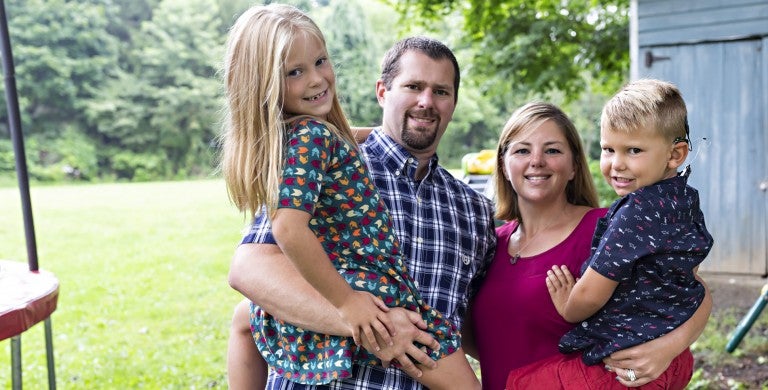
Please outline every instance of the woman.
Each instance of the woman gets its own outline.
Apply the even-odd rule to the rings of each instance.
[[[480,361],[483,389],[503,389],[510,370],[559,353],[557,346],[560,337],[575,326],[562,319],[552,304],[546,285],[546,273],[555,264],[564,264],[577,276],[583,262],[589,257],[592,237],[598,219],[605,215],[606,209],[598,208],[598,199],[581,141],[573,123],[558,107],[545,103],[529,103],[516,111],[505,125],[498,144],[495,180],[497,203],[496,219],[507,221],[497,229],[498,240],[496,254],[480,289],[475,297],[463,333],[465,350]],[[623,384],[630,386],[626,369],[631,368],[636,376],[632,386],[645,384],[661,374],[675,356],[687,348],[703,330],[711,308],[711,299],[707,291],[707,298],[693,318],[674,331],[654,341],[615,353],[604,361],[617,375]]]

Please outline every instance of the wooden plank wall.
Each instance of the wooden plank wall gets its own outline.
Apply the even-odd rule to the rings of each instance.
[[[768,35],[768,1],[763,0],[638,0],[638,38],[639,46],[654,46],[672,44],[732,40]]]
[[[761,275],[768,275],[768,192],[760,190],[761,183],[768,181],[768,71],[768,0],[633,0],[636,22],[633,37],[637,50],[633,59],[633,77],[651,77],[671,81],[680,87],[688,106],[694,149],[693,155],[689,159],[693,167],[690,184],[699,189],[708,227],[715,238],[715,247],[701,268],[709,272]],[[708,146],[695,143],[703,137],[707,138]],[[645,58],[649,55],[656,59],[649,64]]]

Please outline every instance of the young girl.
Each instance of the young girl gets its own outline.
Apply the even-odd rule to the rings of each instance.
[[[604,105],[601,121],[601,170],[605,179],[622,198],[613,203],[605,217],[599,221],[592,242],[592,254],[577,282],[565,266],[555,266],[547,273],[546,284],[555,307],[565,320],[580,324],[560,338],[559,349],[564,354],[514,370],[508,376],[507,389],[527,388],[531,384],[548,388],[625,388],[623,381],[630,384],[644,374],[627,367],[618,377],[599,363],[612,353],[662,336],[684,323],[696,310],[704,298],[705,290],[695,271],[711,249],[713,240],[705,225],[704,217],[699,205],[698,191],[687,185],[688,169],[679,175],[677,170],[686,160],[690,147],[685,103],[675,85],[657,80],[640,80],[627,85]],[[648,388],[684,389],[693,373],[693,357],[688,349],[675,358],[663,374],[648,384]]]
[[[283,322],[254,307],[251,316],[253,338],[266,361],[276,372],[293,381],[306,384],[321,384],[351,376],[352,364],[377,364],[377,357],[359,346],[363,335],[376,350],[376,335],[385,343],[390,342],[388,306],[398,306],[420,312],[433,336],[442,346],[430,355],[440,360],[436,369],[426,369],[419,381],[431,388],[479,388],[479,384],[460,347],[460,337],[456,328],[423,301],[405,268],[387,211],[358,153],[353,135],[340,106],[335,89],[335,77],[320,29],[304,14],[291,6],[272,4],[252,7],[238,19],[230,33],[224,67],[228,115],[224,138],[222,168],[231,198],[239,209],[251,213],[264,209],[270,215],[274,239],[304,277],[339,310],[352,338],[313,333]]]

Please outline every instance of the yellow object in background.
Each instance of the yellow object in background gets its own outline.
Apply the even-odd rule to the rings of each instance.
[[[464,174],[481,175],[489,175],[493,173],[496,160],[496,150],[482,150],[479,152],[466,154],[462,159],[462,169]]]

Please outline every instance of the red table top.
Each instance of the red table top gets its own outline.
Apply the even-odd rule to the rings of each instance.
[[[59,281],[52,273],[42,270],[35,272],[30,271],[27,263],[12,261],[0,260],[0,341],[20,334],[39,322],[49,317],[56,310],[58,295]]]

